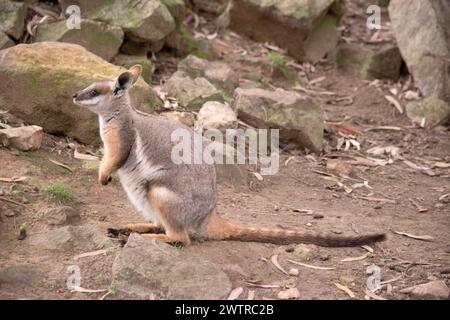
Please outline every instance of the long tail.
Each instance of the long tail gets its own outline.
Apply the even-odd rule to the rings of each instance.
[[[223,219],[214,212],[204,223],[204,230],[206,237],[212,240],[225,240],[251,242],[258,242],[278,244],[282,245],[298,243],[313,244],[325,247],[346,247],[359,246],[386,240],[386,235],[382,233],[372,234],[357,236],[343,236],[325,235],[309,232],[278,229],[254,228],[249,228],[233,224]]]

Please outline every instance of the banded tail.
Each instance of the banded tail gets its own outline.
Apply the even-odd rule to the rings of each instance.
[[[378,233],[358,236],[342,236],[324,235],[315,233],[280,229],[252,228],[245,227],[233,224],[223,219],[214,212],[204,224],[204,230],[210,240],[224,240],[250,242],[257,242],[277,244],[282,245],[299,243],[312,244],[325,247],[346,247],[359,246],[386,240],[386,235],[382,233]]]

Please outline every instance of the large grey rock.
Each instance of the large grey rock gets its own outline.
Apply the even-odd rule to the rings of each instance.
[[[450,290],[447,286],[443,281],[435,280],[437,281],[432,281],[428,283],[422,284],[407,288],[401,290],[400,292],[405,293],[416,299],[430,299],[434,300],[439,299],[447,300],[450,294]]]
[[[414,122],[420,125],[423,125],[430,128],[436,126],[443,124],[450,119],[450,104],[446,103],[446,102],[434,97],[430,97],[420,101],[415,101],[411,102],[406,105],[406,112],[408,117]]]
[[[113,247],[111,239],[106,236],[106,232],[92,225],[86,225],[84,226],[66,226],[48,230],[43,233],[35,234],[31,233],[27,239],[31,245],[35,246],[38,250],[51,251],[72,252],[76,251],[85,252]]]
[[[282,89],[271,91],[257,88],[251,89],[244,89],[238,88],[235,92],[235,98],[233,106],[234,110],[237,111],[238,117],[247,123],[257,128],[271,128],[280,129],[280,140],[285,143],[294,143],[300,147],[305,147],[315,152],[321,151],[323,146],[323,117],[322,112],[319,106],[309,98],[292,91],[286,91]]]
[[[5,129],[0,129],[0,144],[7,147],[13,147],[19,150],[24,151],[33,151],[37,150],[41,147],[43,136],[43,131],[42,127],[36,126],[25,126],[21,127]]]
[[[238,124],[238,120],[236,115],[233,109],[227,104],[222,103],[213,101],[210,101],[205,103],[198,113],[198,121],[200,126],[204,129],[216,129],[221,130],[232,129],[237,128]]]
[[[398,0],[391,0],[389,7],[389,13],[391,20],[394,33],[401,53],[417,85],[425,96],[435,96],[450,103],[450,3],[446,0],[412,0],[408,1]]]
[[[336,58],[336,62],[339,68],[345,72],[366,80],[379,79],[388,79],[397,80],[399,76],[402,63],[402,58],[399,50],[395,45],[369,46],[364,46],[357,44],[341,44],[337,50]]]
[[[24,3],[10,1],[8,0],[0,0],[0,31],[5,33],[17,40],[20,38],[24,29],[24,22],[25,18],[26,10]]]
[[[164,88],[168,95],[176,98],[181,105],[190,109],[199,110],[206,101],[224,101],[223,93],[213,85],[205,78],[201,77],[191,78],[183,72],[177,70],[169,79],[165,84]]]
[[[189,55],[178,64],[178,70],[183,72],[192,78],[203,77],[205,78],[217,87],[227,91],[232,92],[239,86],[239,78],[236,72],[229,66],[225,63],[217,61],[209,61],[205,59],[202,59],[192,55]]]
[[[6,110],[26,121],[43,127],[46,132],[57,134],[64,134],[75,138],[84,143],[95,143],[99,141],[97,116],[83,107],[75,106],[72,101],[72,94],[99,80],[109,80],[117,78],[125,69],[113,65],[109,63],[78,45],[58,42],[40,42],[33,44],[22,44],[0,51],[0,109]],[[144,111],[152,111],[155,105],[162,103],[151,88],[146,84],[144,80],[140,79],[130,92],[134,105]]]
[[[270,42],[288,50],[288,53],[297,59],[317,61],[335,48],[339,38],[337,24],[341,14],[338,9],[342,5],[342,0],[326,0],[308,1],[286,0],[235,0],[230,14],[231,28],[250,37],[259,42]]]
[[[124,34],[120,27],[111,26],[105,23],[83,19],[80,25],[80,29],[68,29],[65,20],[49,24],[44,24],[38,27],[35,39],[35,42],[48,41],[57,41],[78,44],[95,54],[106,60],[110,61],[118,52],[123,40]]]
[[[14,43],[5,33],[0,31],[0,50],[10,47],[14,45]]]
[[[78,223],[81,219],[79,212],[71,207],[65,206],[61,206],[63,207],[59,207],[47,209],[43,212],[43,217],[49,225],[70,225]]]
[[[122,1],[106,1],[100,6],[94,8],[87,13],[87,17],[92,19],[106,22],[112,25],[119,26],[126,32],[128,37],[137,41],[142,40],[154,43],[162,40],[175,30],[176,25],[174,19],[165,5],[158,0],[135,1],[133,0],[124,0]]]
[[[144,238],[137,234],[133,234],[129,237],[128,242],[116,258],[113,265],[113,285],[117,290],[133,297],[144,298],[156,297],[166,299],[185,299],[189,300],[206,299],[225,299],[231,289],[231,283],[227,276],[218,266],[191,252],[187,252],[153,240]]]

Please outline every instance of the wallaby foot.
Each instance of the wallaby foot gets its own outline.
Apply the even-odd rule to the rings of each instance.
[[[164,233],[164,228],[161,226],[157,224],[151,223],[139,223],[137,224],[126,224],[124,228],[108,228],[107,232],[110,237],[117,238],[127,238],[130,234],[134,232],[142,234],[146,234],[151,233],[159,234]]]
[[[165,234],[155,234],[152,233],[148,234],[142,234],[143,237],[152,239],[156,239],[160,241],[171,245],[178,246],[185,246],[189,244],[189,239],[183,239],[179,237],[171,237]]]

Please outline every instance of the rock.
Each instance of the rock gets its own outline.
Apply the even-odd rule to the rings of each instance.
[[[81,219],[79,212],[71,207],[63,206],[64,207],[52,208],[44,212],[44,217],[49,225],[54,225],[67,225],[65,224],[71,225],[79,222]]]
[[[290,274],[288,275],[294,276],[298,276],[299,274],[299,270],[297,268],[294,268],[290,269],[288,273]]]
[[[161,113],[161,115],[167,117],[185,125],[189,127],[193,127],[195,122],[195,115],[192,113],[188,112],[170,111],[172,112],[167,112]]]
[[[205,78],[218,88],[225,90],[232,93],[239,85],[239,77],[226,63],[215,61],[213,62],[190,55],[178,63],[178,70],[183,72],[192,78],[203,77]]]
[[[339,277],[339,282],[343,285],[347,286],[350,285],[355,282],[355,278],[351,276],[348,276],[344,275]]]
[[[116,258],[113,265],[113,285],[117,290],[133,297],[146,298],[154,296],[164,299],[184,299],[188,300],[207,299],[225,299],[231,290],[231,283],[227,276],[219,267],[193,252],[187,252],[159,242],[144,238],[137,234],[133,234],[129,237],[128,242]]]
[[[22,44],[0,51],[0,109],[7,110],[25,121],[42,126],[46,132],[57,134],[63,134],[73,137],[83,143],[95,143],[99,142],[98,125],[98,116],[84,108],[74,105],[71,98],[73,93],[86,87],[95,81],[116,79],[125,69],[112,65],[78,45],[58,42],[40,42],[33,44]],[[139,110],[150,111],[157,105],[161,104],[159,98],[141,78],[132,89],[130,93],[134,104]]]
[[[235,97],[233,108],[238,114],[238,118],[251,125],[257,128],[271,128],[280,129],[280,140],[285,143],[293,143],[300,147],[305,147],[315,152],[321,152],[323,144],[323,117],[322,112],[319,106],[309,98],[292,91],[286,91],[282,89],[271,91],[256,88],[254,89],[244,89],[238,88],[235,92]]]
[[[81,22],[80,29],[68,29],[65,20],[48,24],[43,24],[39,26],[36,33],[35,42],[48,41],[57,41],[78,44],[95,54],[106,60],[110,61],[118,52],[123,40],[124,34],[121,28],[109,25],[101,22],[83,19]]]
[[[105,2],[105,0],[58,0],[61,6],[63,12],[65,13],[68,7],[72,5],[76,5],[76,6],[80,7],[80,12],[82,17],[86,17],[87,13],[91,11],[92,10],[100,8]]]
[[[45,233],[33,234],[30,231],[30,236],[27,238],[30,244],[40,249],[51,251],[76,251],[85,252],[108,248],[112,247],[113,245],[112,241],[106,236],[106,232],[92,225],[86,225],[82,226],[65,226],[49,230]]]
[[[123,1],[105,1],[104,4],[89,11],[87,15],[90,19],[103,21],[122,28],[130,39],[134,41],[142,41],[154,43],[161,41],[174,31],[176,26],[175,21],[166,6],[162,4],[160,0],[151,0],[141,1],[137,4],[132,0],[125,0]]]
[[[151,84],[153,71],[153,65],[151,61],[145,56],[136,56],[120,54],[114,58],[113,63],[113,64],[121,66],[127,69],[128,69],[134,65],[138,64],[142,66],[142,76],[145,81],[149,84]]]
[[[42,141],[43,137],[43,129],[38,126],[25,126],[21,127],[6,129],[0,129],[0,143],[4,146],[9,147],[13,147],[19,150],[24,151],[33,151],[38,150],[41,146]]]
[[[329,53],[336,48],[340,38],[340,33],[337,27],[338,20],[335,16],[327,14],[313,30],[307,38],[304,43],[305,60],[313,62],[313,63],[318,61],[323,58]]]
[[[204,129],[216,129],[224,131],[227,129],[233,129],[237,128],[238,124],[238,120],[235,113],[231,107],[227,103],[223,103],[212,101],[210,101],[205,103],[198,113],[198,121],[200,126]]]
[[[221,91],[216,88],[206,79],[202,77],[198,77],[193,79],[191,78],[181,71],[177,71],[169,78],[164,87],[169,96],[175,97],[182,106],[195,110],[199,110],[206,101],[224,101],[224,99]]]
[[[5,33],[11,37],[17,40],[20,38],[24,29],[24,23],[26,11],[26,7],[24,3],[15,2],[7,0],[0,0],[0,31]]]
[[[341,44],[337,50],[336,57],[335,56],[337,67],[349,74],[359,77],[366,80],[379,79],[388,79],[397,80],[400,75],[400,71],[402,63],[402,58],[399,49],[394,45],[389,44],[378,46],[380,45],[366,46],[353,43],[349,44]]]
[[[202,11],[210,13],[219,14],[223,12],[226,7],[228,0],[193,0],[193,2],[196,8]]]
[[[120,50],[123,53],[127,55],[138,56],[143,56],[147,57],[148,52],[150,52],[151,48],[151,47],[150,43],[146,42],[137,42],[127,39],[125,39],[123,44]]]
[[[296,288],[292,288],[287,290],[279,292],[278,295],[278,299],[285,300],[296,299],[300,298],[300,293],[298,289]]]
[[[425,96],[435,96],[447,102],[450,102],[450,10],[450,3],[446,0],[413,0],[409,1],[397,0],[391,0],[388,8],[394,34],[397,40],[398,46],[411,74],[413,75],[416,84]],[[409,19],[406,17],[414,17],[414,19]]]
[[[450,105],[444,101],[434,97],[430,97],[420,101],[416,101],[406,104],[406,112],[408,117],[414,122],[420,125],[423,125],[430,128],[446,123],[450,118]]]
[[[204,58],[208,59],[213,57],[214,53],[213,54],[212,46],[208,40],[204,39],[199,39],[195,38],[191,31],[186,28],[183,24],[180,24],[175,32],[172,33],[166,40],[165,45],[174,52],[177,56],[184,57],[190,54],[192,54],[198,57]]]
[[[15,43],[4,33],[2,32],[0,32],[0,50],[5,49],[9,47],[14,46]]]
[[[177,24],[178,25],[182,23],[187,11],[186,9],[186,5],[184,1],[185,0],[161,0],[161,1],[167,8],[172,16],[175,20]]]
[[[412,297],[418,299],[433,299],[431,300],[440,299],[448,299],[450,294],[450,290],[447,286],[443,281],[435,280],[437,281],[432,281],[428,283],[418,285],[400,290],[400,292],[408,294]]]
[[[0,270],[0,287],[4,284],[20,284],[25,285],[28,287],[33,287],[42,286],[48,272],[47,268],[40,265],[32,264],[20,264],[16,265],[12,265],[7,267],[2,267]]]
[[[337,24],[340,17],[339,7],[343,1],[328,0],[308,1],[286,0],[235,0],[230,13],[230,27],[236,31],[246,35],[257,41],[273,43],[282,48],[286,48],[290,55],[299,60],[309,60],[316,61],[322,58],[328,53],[335,48],[339,38]]]

